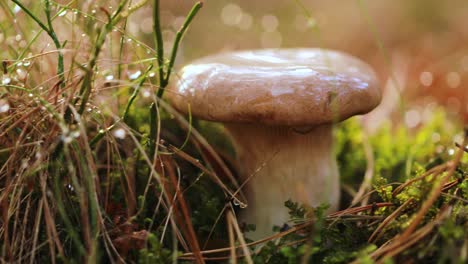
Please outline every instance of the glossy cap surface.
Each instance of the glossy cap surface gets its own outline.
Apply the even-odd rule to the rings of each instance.
[[[187,114],[189,103],[192,115],[202,119],[221,122],[246,122],[273,125],[298,126],[320,124],[343,120],[354,115],[368,113],[380,103],[381,97],[378,81],[374,72],[367,64],[356,58],[341,52],[318,49],[302,49],[271,49],[225,53],[206,57],[195,61],[184,67],[178,75],[176,85],[166,93],[175,108]]]

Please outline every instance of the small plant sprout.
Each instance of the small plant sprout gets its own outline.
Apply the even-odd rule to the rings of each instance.
[[[256,224],[256,231],[249,237],[257,239],[270,234],[274,225],[281,226],[289,219],[288,210],[284,206],[285,201],[290,200],[303,204],[307,207],[315,207],[327,202],[333,210],[337,209],[339,200],[339,176],[337,164],[333,149],[332,127],[334,122],[342,121],[354,115],[368,113],[380,103],[381,95],[377,79],[372,69],[360,60],[344,53],[319,49],[277,49],[273,50],[243,51],[210,56],[196,61],[182,69],[179,80],[169,98],[177,110],[187,113],[189,104],[194,116],[207,120],[223,122],[234,142],[239,159],[240,180],[248,200],[248,207],[240,211],[241,220],[249,224]]]

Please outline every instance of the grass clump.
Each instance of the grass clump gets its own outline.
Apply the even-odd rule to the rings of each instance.
[[[202,5],[196,3],[178,32],[171,52],[165,58],[159,16],[159,1],[111,1],[103,5],[72,2],[66,4],[50,1],[24,3],[14,0],[0,2],[0,15],[2,72],[0,76],[0,257],[3,262],[86,262],[97,263],[108,262],[153,263],[229,261],[264,263],[297,263],[303,261],[315,263],[378,262],[398,263],[402,260],[421,262],[465,262],[467,242],[466,203],[468,199],[468,160],[462,147],[453,146],[453,137],[461,129],[449,122],[442,111],[435,112],[431,121],[414,132],[402,127],[383,126],[377,133],[367,136],[357,120],[348,120],[337,129],[337,149],[343,182],[343,207],[341,211],[325,215],[326,205],[315,209],[311,216],[298,204],[288,201],[284,204],[291,210],[291,224],[275,228],[278,233],[261,241],[246,241],[240,233],[254,227],[237,225],[234,215],[241,198],[233,195],[236,189],[229,160],[230,147],[217,125],[183,118],[161,99],[169,83],[182,37]],[[145,45],[127,31],[133,13],[148,8],[154,16],[154,34]],[[198,131],[214,136],[212,147]],[[360,185],[369,167],[373,168],[370,180]],[[463,135],[456,141],[462,146]]]

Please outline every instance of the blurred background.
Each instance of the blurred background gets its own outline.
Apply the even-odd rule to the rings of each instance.
[[[193,21],[182,43],[176,65],[176,69],[196,58],[224,51],[246,49],[304,47],[319,47],[345,51],[371,64],[380,78],[384,92],[384,101],[377,111],[369,117],[371,124],[387,118],[402,119],[409,128],[416,127],[430,117],[433,110],[437,105],[443,105],[451,116],[468,125],[468,1],[463,0],[258,0],[204,0],[204,6]],[[107,19],[104,10],[111,13],[120,1],[88,0],[79,1],[57,0],[59,4],[80,10],[61,14],[54,22],[59,35],[68,41],[67,48],[79,43],[81,50],[89,49],[96,31]],[[149,0],[143,7],[130,16],[130,20],[125,26],[125,48],[132,51],[126,53],[124,60],[133,61],[155,56],[152,30],[152,0]],[[196,0],[161,0],[161,22],[164,29],[165,53],[169,53],[177,31]],[[0,21],[14,21],[12,27],[0,28],[0,48],[7,50],[26,47],[28,39],[33,37],[35,31],[27,30],[26,22],[32,23],[19,8],[11,5],[16,17],[10,17],[0,9]],[[40,40],[49,46],[38,46],[38,52],[51,51],[54,47],[46,34],[40,34]],[[114,49],[114,58],[118,58],[120,35],[115,29],[113,44],[108,46]],[[51,56],[41,61],[43,69],[53,69],[55,58]],[[129,79],[146,67],[135,68],[132,63],[127,70]],[[89,60],[84,52],[74,59],[83,63]],[[85,27],[76,26],[81,19]],[[32,10],[37,13],[43,15],[42,10]],[[116,64],[108,61],[109,68]],[[22,36],[14,32],[24,32]],[[106,67],[101,63],[101,69]]]
[[[398,90],[406,102],[411,102],[410,107],[405,109],[404,120],[409,127],[416,127],[429,116],[436,103],[445,106],[450,115],[460,118],[463,122],[468,123],[468,2],[464,0],[380,0],[376,1],[362,0],[351,1],[333,0],[251,0],[247,1],[235,0],[206,0],[201,11],[194,20],[183,42],[183,47],[179,55],[178,66],[205,55],[231,50],[288,47],[318,47],[341,50],[357,56],[372,65],[378,74],[385,90],[385,99],[380,111],[388,114],[398,107]],[[162,0],[162,23],[165,29],[166,51],[169,51],[176,32],[195,1],[189,0]],[[131,34],[147,36],[148,41],[152,42],[151,31],[151,5],[133,15],[133,21],[128,28]]]

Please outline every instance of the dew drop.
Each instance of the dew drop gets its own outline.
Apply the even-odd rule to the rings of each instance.
[[[16,15],[20,10],[21,12],[21,8],[17,5],[15,5],[13,9],[13,11]]]
[[[11,78],[7,76],[4,76],[2,79],[2,83],[3,85],[7,85],[10,84],[11,80]]]
[[[141,71],[139,70],[137,71],[129,74],[129,78],[130,80],[134,80],[140,77],[141,73]]]
[[[74,131],[69,135],[74,138],[78,138],[80,136],[80,132],[78,131]]]
[[[19,79],[25,79],[27,75],[27,73],[21,69],[17,69],[16,72]]]
[[[63,136],[62,134],[61,138],[63,142],[67,144],[72,142],[73,140],[73,138],[69,136]]]
[[[142,91],[142,96],[146,98],[150,97],[151,96],[151,92],[147,89],[146,89]]]
[[[116,138],[123,139],[126,137],[126,131],[124,129],[120,128],[116,129],[113,133],[113,134]]]
[[[0,113],[4,113],[9,111],[10,107],[9,102],[3,99],[1,100],[0,101]]]
[[[68,189],[73,192],[75,190],[73,186],[70,184],[68,184],[66,185],[67,189]]]

